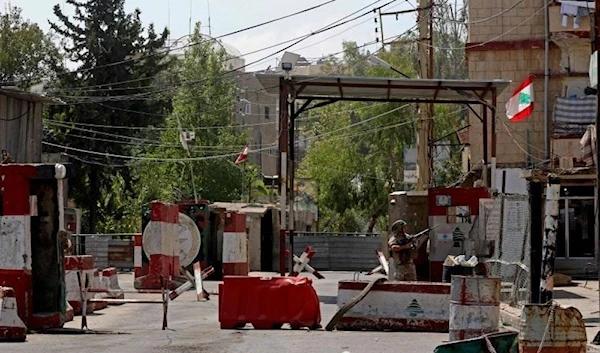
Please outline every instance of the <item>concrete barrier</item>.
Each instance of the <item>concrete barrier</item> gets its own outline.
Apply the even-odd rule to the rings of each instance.
[[[91,283],[90,289],[103,290],[108,291],[108,283],[105,283],[101,275],[101,272],[96,269],[94,269],[92,282]],[[104,309],[108,306],[108,302],[100,302],[96,301],[92,303],[92,307],[93,307],[92,311],[95,311]],[[94,293],[93,299],[107,299],[109,295],[106,291],[105,293]]]
[[[340,330],[375,330],[380,331],[387,330],[396,331],[449,332],[449,314],[451,285],[446,283],[420,282],[385,282],[376,284],[364,299],[346,313],[336,326]],[[341,307],[355,297],[370,283],[366,281],[339,281],[337,305]]]
[[[81,287],[79,283],[78,274],[81,276],[82,286],[87,282],[91,288],[94,278],[94,262],[92,256],[88,255],[81,255],[79,256],[65,256],[65,278],[67,293],[67,300],[73,309],[74,315],[80,315],[82,312],[83,304],[81,298]],[[92,305],[86,305],[87,313],[93,312],[94,308]],[[86,300],[94,299],[94,293],[87,293]]]
[[[17,304],[13,288],[9,287],[0,287],[0,341],[25,341],[26,337],[27,328],[18,315]]]
[[[107,296],[107,298],[112,299],[124,299],[124,294],[123,290],[122,290],[119,285],[117,268],[113,267],[103,269],[102,274],[102,278],[103,286],[109,289],[110,291]]]

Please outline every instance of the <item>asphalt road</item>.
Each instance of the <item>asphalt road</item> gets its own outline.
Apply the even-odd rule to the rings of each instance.
[[[218,319],[218,296],[212,296],[208,302],[197,302],[193,291],[188,291],[172,302],[169,307],[168,318],[169,330],[162,331],[162,306],[154,304],[128,304],[120,306],[111,306],[87,317],[89,329],[103,332],[99,334],[29,334],[25,343],[0,343],[1,352],[27,353],[76,352],[80,353],[97,352],[149,353],[161,352],[192,353],[265,352],[269,353],[282,352],[296,353],[317,352],[370,352],[400,351],[409,352],[433,352],[434,348],[448,338],[448,333],[368,332],[291,330],[284,328],[280,330],[220,330]],[[346,272],[324,272],[325,280],[314,280],[315,287],[321,299],[322,326],[325,326],[336,311],[337,282],[341,279],[352,279],[353,274]],[[121,288],[132,288],[133,275],[121,274],[120,279]],[[66,328],[80,328],[82,318],[78,315],[74,321],[66,324]],[[216,282],[205,282],[209,290],[217,290]],[[143,297],[136,294],[136,298]]]

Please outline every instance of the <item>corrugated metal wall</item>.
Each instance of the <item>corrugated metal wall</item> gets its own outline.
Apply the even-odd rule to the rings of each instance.
[[[19,163],[40,163],[42,160],[42,146],[43,124],[42,117],[43,107],[42,103],[28,101],[10,97],[4,95],[0,95],[0,149],[8,152],[14,162]]]
[[[307,246],[312,246],[316,253],[309,264],[320,271],[327,270],[354,271],[368,271],[378,266],[379,264],[376,254],[376,250],[382,250],[382,240],[381,236],[346,236],[324,235],[317,235],[313,236],[300,236],[294,237],[294,252],[299,256]]]

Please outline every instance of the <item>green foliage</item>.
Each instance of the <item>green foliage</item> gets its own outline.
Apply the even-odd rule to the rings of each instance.
[[[73,104],[52,107],[48,115],[51,120],[61,121],[62,125],[54,123],[46,125],[46,136],[52,138],[52,142],[82,150],[101,152],[111,155],[131,155],[145,151],[146,145],[144,141],[135,139],[151,139],[157,136],[143,129],[118,129],[97,128],[84,130],[72,123],[134,127],[161,126],[165,123],[162,115],[170,110],[169,97],[161,95],[154,78],[170,67],[170,62],[163,50],[168,34],[166,29],[158,35],[151,24],[146,30],[141,22],[139,9],[131,13],[126,13],[123,0],[89,0],[83,1],[67,0],[66,3],[74,7],[74,17],[69,19],[57,4],[53,9],[58,22],[51,22],[51,28],[61,37],[66,58],[78,65],[76,72],[63,71],[50,86],[49,93]],[[123,180],[122,188],[127,191],[123,196],[134,195],[136,178],[131,168],[112,168],[110,166],[128,164],[128,160],[120,158],[103,158],[73,151],[68,152],[75,156],[73,163],[75,177],[70,179],[71,195],[88,214],[86,231],[94,233],[97,228],[110,228],[120,211],[114,202],[105,202],[113,190],[114,180]],[[122,135],[107,140],[106,132]],[[90,161],[81,164],[80,160]]]
[[[61,65],[61,59],[58,49],[52,41],[50,36],[42,31],[38,25],[22,18],[20,7],[7,7],[5,12],[0,13],[0,81],[4,86],[11,85],[18,86],[25,89],[38,82],[43,78],[53,77],[56,69]]]
[[[374,231],[378,225],[378,219],[387,213],[387,195],[392,185],[401,186],[403,177],[402,164],[404,148],[415,143],[414,122],[415,110],[413,106],[394,103],[383,103],[373,104],[353,102],[333,104],[314,113],[320,116],[302,130],[313,139],[307,155],[300,167],[299,175],[316,180],[319,184],[320,230],[353,232],[360,231]],[[368,66],[366,59],[368,54],[359,51],[355,43],[344,43],[345,53],[344,64],[332,63],[328,71],[332,73],[351,75],[384,76],[401,75],[384,68]],[[400,51],[381,54],[382,58],[400,71],[410,75],[414,74],[409,58]]]
[[[391,190],[408,190],[403,182],[404,152],[407,148],[416,144],[416,128],[417,110],[415,104],[379,103],[354,103],[333,104],[310,113],[308,125],[302,127],[303,132],[311,137],[311,143],[299,171],[300,176],[317,180],[319,188],[320,229],[324,231],[354,232],[367,231],[381,231],[386,229],[388,195]],[[330,65],[324,71],[329,74],[361,76],[402,77],[399,73],[384,67],[369,66],[366,59],[369,53],[361,52],[355,43],[344,43],[344,61],[330,59]],[[457,144],[457,135],[450,133],[460,126],[464,126],[465,114],[460,112],[460,107],[438,104],[435,108],[434,136],[450,136],[441,140],[446,144]],[[417,77],[416,52],[413,48],[396,47],[390,51],[378,53],[378,56],[399,71],[411,77]],[[450,156],[443,164],[435,167],[436,185],[443,185],[455,180],[460,172],[460,147],[450,146],[444,152]],[[444,71],[440,76],[457,78],[464,75],[464,66],[459,55],[450,55],[445,58],[452,61],[452,67],[445,64],[438,66],[438,71]],[[465,44],[447,44],[453,40],[460,42],[460,31],[453,33],[444,33],[444,45],[460,46]]]
[[[235,82],[226,75],[226,69],[223,64],[227,58],[225,51],[215,49],[214,42],[202,38],[198,23],[190,41],[200,44],[191,46],[176,68],[177,80],[194,83],[182,85],[173,98],[173,113],[167,118],[166,125],[174,129],[166,131],[160,136],[161,146],[154,147],[148,152],[147,157],[175,158],[182,159],[197,157],[198,161],[175,163],[145,163],[140,174],[142,184],[149,185],[151,196],[165,200],[175,200],[194,197],[194,185],[199,198],[216,201],[226,201],[239,200],[242,186],[242,165],[236,166],[232,163],[245,141],[245,135],[233,132],[231,119],[232,107],[235,97]],[[195,140],[190,144],[189,153],[181,146],[179,128],[183,131],[195,131]],[[225,150],[231,154],[230,158],[213,158],[222,154]],[[249,184],[245,180],[244,187]]]
[[[112,183],[107,185],[108,189],[102,191],[98,211],[102,220],[96,230],[100,233],[130,233],[139,232],[141,228],[141,223],[140,210],[145,201],[146,193],[143,189],[132,192],[127,191],[125,187],[126,182],[121,174],[112,175]]]

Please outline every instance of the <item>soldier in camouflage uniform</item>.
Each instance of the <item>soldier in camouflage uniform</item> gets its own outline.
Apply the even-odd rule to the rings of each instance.
[[[416,255],[417,244],[413,242],[403,245],[401,245],[401,241],[406,239],[407,233],[407,224],[403,220],[399,220],[394,222],[391,229],[392,235],[388,242],[390,252],[394,260],[395,272],[394,281],[417,281],[416,268],[413,260]]]

